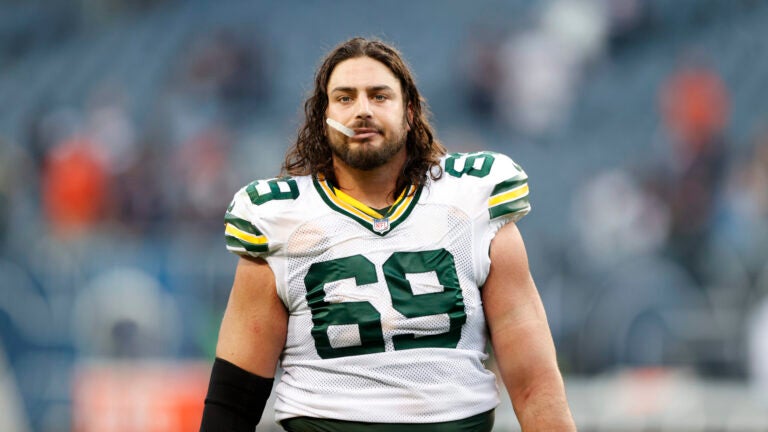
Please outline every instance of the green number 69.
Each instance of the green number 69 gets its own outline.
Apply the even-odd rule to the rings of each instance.
[[[395,309],[407,318],[414,318],[447,313],[449,321],[448,331],[418,336],[412,333],[395,334],[392,338],[395,350],[435,347],[455,349],[461,336],[461,329],[466,320],[465,307],[453,256],[443,248],[431,251],[401,252],[393,253],[382,265],[385,281]],[[381,322],[381,313],[368,301],[330,303],[325,300],[325,284],[353,277],[357,286],[378,283],[376,265],[362,255],[355,255],[312,264],[304,280],[307,290],[306,299],[312,312],[313,326],[311,331],[319,357],[325,359],[384,352],[385,346]],[[328,334],[329,325],[358,325],[360,344],[352,346],[333,347]],[[406,274],[414,274],[434,272],[444,291],[416,295]]]

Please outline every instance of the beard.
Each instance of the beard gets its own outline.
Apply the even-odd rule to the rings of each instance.
[[[406,122],[404,117],[403,123],[399,129],[389,132],[385,131],[379,126],[369,121],[357,122],[352,128],[373,128],[383,137],[382,144],[377,147],[367,144],[365,140],[357,142],[353,147],[350,143],[350,138],[338,132],[327,129],[326,136],[333,154],[346,164],[352,168],[364,171],[368,171],[382,166],[392,159],[406,145],[407,135]]]

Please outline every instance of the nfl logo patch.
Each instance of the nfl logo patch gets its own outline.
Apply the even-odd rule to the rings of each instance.
[[[373,230],[378,233],[383,233],[389,230],[390,226],[388,218],[383,218],[385,219],[374,219],[373,226]]]

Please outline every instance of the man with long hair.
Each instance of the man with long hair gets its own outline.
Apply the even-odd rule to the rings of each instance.
[[[491,431],[499,398],[494,374],[486,368],[488,337],[523,431],[575,431],[544,310],[529,270],[524,244],[514,223],[530,211],[527,177],[521,167],[504,155],[488,152],[446,154],[429,123],[426,105],[417,89],[411,73],[396,48],[377,40],[352,38],[329,52],[316,74],[314,91],[304,104],[306,120],[285,160],[281,177],[252,182],[237,193],[224,218],[227,248],[241,257],[222,324],[201,429],[205,431],[254,431],[270,393],[279,359],[282,375],[276,389],[275,418],[287,431]]]

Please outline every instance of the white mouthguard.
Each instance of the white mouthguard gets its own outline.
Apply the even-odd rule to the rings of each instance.
[[[327,117],[326,121],[328,125],[329,125],[343,134],[349,137],[354,137],[355,133],[352,129],[348,128],[339,122],[333,119]]]

